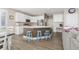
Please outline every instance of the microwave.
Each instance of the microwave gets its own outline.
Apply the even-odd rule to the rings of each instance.
[[[30,19],[26,19],[26,22],[30,22]]]

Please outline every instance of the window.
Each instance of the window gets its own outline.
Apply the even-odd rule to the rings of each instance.
[[[5,18],[5,13],[3,13],[3,15],[1,17],[1,26],[5,26],[5,23],[6,19],[5,21],[6,16]]]
[[[0,9],[0,28],[2,28],[6,26],[6,10],[2,9]]]

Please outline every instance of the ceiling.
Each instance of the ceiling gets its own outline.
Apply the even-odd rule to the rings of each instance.
[[[14,10],[28,14],[32,16],[43,15],[45,13],[50,16],[51,16],[55,13],[63,13],[64,12],[64,8],[13,8]]]

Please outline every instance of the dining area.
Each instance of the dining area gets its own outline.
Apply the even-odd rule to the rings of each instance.
[[[11,50],[12,37],[14,36],[14,33],[13,33],[9,31],[8,31],[4,28],[5,29],[0,29],[0,50]]]

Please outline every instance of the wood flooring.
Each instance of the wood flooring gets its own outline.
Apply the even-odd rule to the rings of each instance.
[[[62,37],[62,33],[57,33],[54,35],[52,35],[52,39],[46,40],[45,39],[41,40],[38,42],[34,40],[31,41],[31,43],[28,43],[26,39],[23,38],[23,35],[17,35],[19,36],[15,35],[14,35],[12,39],[11,50],[63,50]]]

